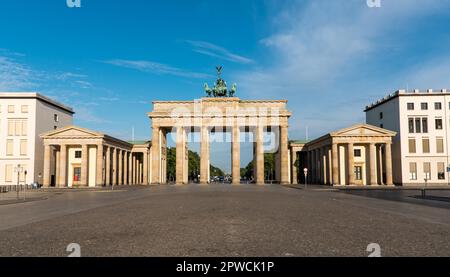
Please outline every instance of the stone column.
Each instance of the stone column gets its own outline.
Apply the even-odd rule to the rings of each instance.
[[[327,174],[328,178],[327,181],[327,185],[331,185],[333,184],[332,169],[333,165],[332,164],[332,150],[329,146],[327,149],[327,169],[328,167]]]
[[[391,143],[386,143],[385,146],[385,156],[386,162],[385,160],[386,174],[386,185],[391,186],[395,185],[394,184],[393,182],[392,167],[392,150]]]
[[[108,186],[111,184],[110,180],[111,176],[111,148],[112,147],[108,146],[106,148],[105,166],[105,185]]]
[[[152,139],[152,184],[160,184],[161,182],[161,155],[160,134],[160,128],[157,126],[153,126]],[[134,167],[134,162],[133,165]]]
[[[315,150],[311,150],[311,173],[310,171],[311,177],[311,184],[316,183],[316,165],[317,167],[316,158],[316,150],[314,149]]]
[[[148,185],[149,184],[148,177],[148,154],[149,153],[145,152],[143,154],[143,183],[144,185]]]
[[[296,151],[293,149],[291,149],[291,162],[292,180],[292,184],[298,184],[298,166],[296,166],[297,158],[297,151]]]
[[[55,150],[55,182],[55,186],[58,187],[59,187],[59,181],[60,157],[60,152],[59,150]]]
[[[120,149],[118,149],[118,154],[117,152],[118,160],[118,185],[123,185],[123,153],[124,151]]]
[[[182,127],[177,127],[176,146],[176,183],[179,184],[185,184],[185,170],[187,170],[185,167],[185,160],[186,144],[185,146],[186,140],[186,132],[184,128]]]
[[[124,153],[124,160],[123,177],[124,175],[123,179],[123,183],[124,185],[128,185],[129,184],[128,179],[128,151],[125,150]]]
[[[132,184],[137,184],[137,178],[136,180],[137,175],[136,158],[136,153],[132,153],[132,174],[131,178],[132,180]]]
[[[333,185],[338,185],[340,184],[339,175],[339,162],[338,145],[335,143],[333,143],[332,146],[332,181]]]
[[[281,184],[288,184],[290,183],[289,178],[289,164],[288,143],[288,126],[281,126],[280,131],[280,151],[281,173]]]
[[[378,165],[377,163],[378,169],[378,175],[379,184],[382,185],[384,184],[383,171],[383,158],[382,149],[382,145],[379,145],[378,148]]]
[[[260,123],[256,128],[256,132],[255,136],[256,140],[256,164],[254,165],[256,170],[256,177],[255,175],[256,184],[264,184],[264,151],[263,138],[264,132],[263,127]]]
[[[43,180],[43,186],[45,187],[49,187],[50,185],[51,178],[50,174],[51,174],[50,170],[51,164],[51,146],[49,145],[45,145],[44,154],[44,161]]]
[[[369,156],[370,164],[369,169],[370,167],[370,185],[373,186],[378,186],[377,181],[376,162],[376,155],[377,155],[376,151],[376,147],[375,143],[370,143],[369,147],[370,149],[369,153],[370,152]]]
[[[348,185],[353,185],[355,184],[354,167],[354,144],[352,143],[348,143],[347,147],[348,153],[347,152],[348,164]]]
[[[134,184],[133,181],[133,164],[132,153],[130,152],[128,152],[128,183],[129,185],[133,185]]]
[[[232,127],[232,181],[233,185],[239,185],[240,183],[240,131],[239,126],[235,125],[235,126]],[[237,119],[235,123],[236,124],[237,124]]]
[[[88,186],[88,172],[89,160],[88,145],[86,144],[82,144],[82,148],[81,175],[80,186]]]
[[[201,149],[200,158],[200,183],[202,184],[206,184],[210,182],[209,177],[210,162],[209,151],[209,130],[207,126],[203,126],[202,125],[200,133],[201,139],[200,145]]]
[[[96,169],[96,185],[98,186],[102,186],[103,184],[103,144],[98,144],[97,146],[97,150]]]
[[[57,181],[61,187],[66,187],[67,185],[67,146],[65,145],[60,145],[59,172],[59,180]]]
[[[113,159],[112,164],[112,182],[113,185],[117,185],[117,170],[118,172],[117,163],[117,148],[113,148],[112,154]]]

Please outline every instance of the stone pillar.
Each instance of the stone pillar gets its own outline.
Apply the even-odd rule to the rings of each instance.
[[[256,140],[256,164],[254,165],[256,170],[256,177],[255,175],[256,184],[264,184],[264,151],[263,138],[264,132],[263,127],[260,123],[256,128],[256,132],[255,136]]]
[[[82,148],[81,175],[80,186],[88,186],[88,174],[89,158],[88,145],[86,144],[82,144]]]
[[[143,183],[144,185],[148,185],[149,184],[148,177],[148,154],[149,153],[145,152],[143,154]]]
[[[289,164],[288,143],[288,126],[281,126],[280,135],[280,151],[281,173],[281,184],[288,184],[290,183],[289,178]]]
[[[352,143],[348,143],[347,147],[348,153],[347,152],[348,164],[348,185],[353,185],[355,184],[354,165],[354,144]]]
[[[332,181],[333,185],[338,185],[340,184],[339,175],[339,162],[338,145],[335,143],[333,143],[332,146],[332,154],[331,152],[332,160]]]
[[[59,174],[59,181],[57,181],[61,187],[66,187],[67,185],[67,146],[65,145],[60,145],[60,149]]]
[[[136,179],[137,175],[136,158],[136,153],[132,153],[132,178],[131,176],[132,181],[131,181],[133,185],[137,184],[137,177]]]
[[[233,185],[239,185],[240,183],[240,131],[239,126],[236,125],[232,127],[232,181]],[[234,123],[237,124],[237,121]]]
[[[318,180],[319,184],[324,184],[323,171],[323,148],[318,148]]]
[[[160,184],[161,182],[161,155],[160,134],[160,128],[157,126],[153,126],[152,139],[152,184]],[[134,167],[134,162],[133,165]]]
[[[117,169],[118,171],[117,164],[117,148],[113,148],[112,154],[113,159],[112,164],[112,182],[113,185],[117,185]]]
[[[377,155],[376,151],[376,147],[375,143],[370,143],[369,147],[370,149],[369,153],[370,167],[369,165],[370,171],[370,184],[371,186],[375,186],[378,185],[377,182],[376,162],[376,155]]]
[[[124,185],[128,185],[129,184],[128,179],[128,151],[124,151],[124,160],[123,177],[123,183]]]
[[[202,184],[206,184],[210,182],[209,177],[210,164],[209,149],[209,130],[207,126],[203,126],[202,125],[200,133],[201,139],[200,145],[201,149],[200,158],[200,183]]]
[[[327,185],[331,185],[333,184],[332,177],[332,150],[329,146],[327,149]]]
[[[118,159],[118,185],[123,185],[123,153],[124,151],[120,149],[116,150],[119,152],[117,153]]]
[[[132,153],[130,152],[128,152],[128,183],[129,185],[133,185],[133,164]]]
[[[378,169],[378,175],[379,184],[382,185],[384,184],[383,171],[383,158],[382,149],[382,145],[379,145],[378,148],[378,165],[377,163]]]
[[[391,143],[386,143],[385,146],[385,155],[386,179],[386,185],[391,186],[395,185],[394,184],[393,182],[392,167],[392,150]]]
[[[110,181],[111,175],[111,147],[109,146],[106,147],[105,168],[105,185],[108,186],[112,183]]]
[[[56,187],[60,187],[59,184],[60,166],[60,152],[58,149],[55,154],[56,154],[55,169],[55,185]]]
[[[185,146],[186,140],[186,130],[182,127],[177,127],[176,146],[176,183],[179,184],[185,184],[185,170],[188,170],[185,168],[185,164],[186,144]]]
[[[102,186],[103,184],[103,144],[98,144],[97,147],[96,169],[96,185],[98,186]]]
[[[292,184],[298,184],[298,166],[296,166],[297,158],[297,151],[296,151],[293,149],[291,149],[291,162],[292,180]]]
[[[316,183],[316,165],[317,167],[316,158],[316,150],[314,149],[315,150],[311,150],[311,173],[310,171],[311,177],[311,184]]]
[[[45,145],[44,154],[44,161],[43,180],[43,186],[45,187],[49,187],[50,185],[51,178],[50,174],[51,174],[50,170],[51,164],[51,146],[49,145]]]

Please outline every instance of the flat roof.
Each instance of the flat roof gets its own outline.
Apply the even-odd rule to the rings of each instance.
[[[1,98],[8,99],[36,99],[44,102],[53,106],[61,109],[69,113],[73,114],[75,113],[72,108],[67,106],[52,99],[36,92],[0,92],[0,100]]]
[[[436,90],[430,89],[426,90],[422,90],[416,89],[409,91],[402,89],[398,90],[393,93],[388,95],[383,98],[376,101],[366,106],[364,112],[366,112],[387,102],[398,97],[403,96],[435,96],[450,95],[450,91],[446,89]]]

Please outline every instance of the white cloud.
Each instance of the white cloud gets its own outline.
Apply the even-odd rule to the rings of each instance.
[[[231,52],[225,48],[209,42],[201,41],[196,41],[188,40],[187,43],[194,47],[193,51],[201,54],[229,61],[244,64],[250,64],[255,62],[251,59]]]
[[[0,91],[20,91],[34,89],[37,85],[37,79],[36,73],[31,68],[26,65],[19,62],[9,57],[5,56],[0,56]]]
[[[116,66],[138,70],[144,72],[156,74],[166,74],[180,77],[193,78],[198,78],[202,79],[211,77],[207,74],[206,74],[189,71],[168,65],[152,61],[138,60],[113,59],[113,60],[102,61],[104,63]]]
[[[338,0],[334,1],[324,0],[306,2],[298,2],[285,8],[273,17],[272,34],[259,41],[268,58],[251,70],[236,72],[235,77],[240,87],[240,92],[249,97],[268,98],[288,98],[290,107],[294,107],[294,115],[291,121],[291,137],[303,137],[305,126],[315,126],[311,131],[312,136],[317,136],[329,131],[364,120],[363,108],[375,97],[382,97],[386,90],[395,90],[409,74],[416,80],[422,79],[421,83],[430,82],[437,83],[441,80],[448,80],[450,66],[441,60],[438,66],[420,70],[414,73],[407,68],[393,76],[387,74],[380,79],[374,79],[369,73],[379,69],[377,63],[384,54],[389,54],[396,45],[401,51],[408,47],[403,44],[398,44],[391,34],[400,27],[413,27],[413,23],[426,16],[433,17],[441,11],[448,10],[448,4],[435,0],[408,0],[382,1],[382,7],[377,9],[367,7],[365,0],[358,1]]]

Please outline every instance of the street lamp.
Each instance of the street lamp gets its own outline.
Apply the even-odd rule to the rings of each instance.
[[[15,167],[15,171],[17,174],[17,200],[19,200],[19,189],[20,175],[23,171],[23,166],[22,168],[20,164],[19,164]]]
[[[305,190],[307,187],[307,180],[308,172],[308,168],[304,168],[305,183]]]

